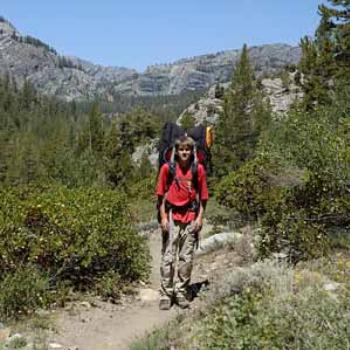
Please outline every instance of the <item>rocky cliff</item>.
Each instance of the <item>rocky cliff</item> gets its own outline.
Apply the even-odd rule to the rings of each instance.
[[[296,84],[295,79],[296,72],[288,74],[288,84],[284,83],[280,77],[268,78],[261,79],[261,88],[266,100],[268,100],[275,118],[281,118],[289,109],[294,102],[302,99],[303,93],[300,87]],[[186,115],[192,116],[196,125],[203,123],[207,123],[211,125],[215,124],[223,110],[223,100],[216,96],[216,85],[210,87],[206,94],[195,103],[192,104],[185,109],[178,118],[177,123],[181,124],[182,118]],[[219,84],[225,90],[229,87],[230,83]]]
[[[231,50],[179,60],[174,63],[150,66],[142,74],[133,69],[118,67],[103,67],[78,58],[61,56],[51,47],[35,38],[21,35],[14,26],[3,18],[0,18],[0,75],[9,74],[20,85],[27,79],[32,82],[35,87],[45,94],[55,95],[67,100],[91,98],[99,96],[112,102],[115,95],[153,96],[162,95],[175,95],[187,90],[204,90],[216,83],[222,83],[230,80],[234,66],[240,56],[240,50]],[[296,64],[300,57],[300,48],[282,44],[272,44],[255,47],[251,47],[249,51],[251,60],[258,74],[275,72],[288,64]]]

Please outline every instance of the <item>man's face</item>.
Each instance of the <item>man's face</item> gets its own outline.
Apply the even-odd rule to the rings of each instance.
[[[177,153],[180,163],[185,164],[189,162],[192,153],[192,149],[190,146],[186,145],[179,145],[178,150],[177,148]]]

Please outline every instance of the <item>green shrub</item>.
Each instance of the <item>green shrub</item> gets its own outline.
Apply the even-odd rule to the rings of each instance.
[[[210,235],[222,232],[226,228],[224,227],[232,226],[232,220],[231,222],[232,216],[229,209],[219,204],[216,200],[216,198],[210,198],[207,204],[206,210],[205,217],[208,223],[213,226]]]
[[[350,248],[350,228],[340,229],[342,228],[335,228],[335,229],[329,231],[330,244],[331,248],[338,250],[344,250],[346,253]]]
[[[261,145],[257,157],[247,162],[236,171],[229,174],[216,186],[215,192],[219,202],[239,214],[246,220],[258,220],[261,225],[259,232],[258,249],[261,257],[266,257],[275,252],[283,251],[291,261],[318,256],[327,253],[329,244],[328,233],[336,228],[347,228],[350,223],[350,194],[349,190],[350,176],[350,151],[348,139],[349,118],[345,117],[336,119],[327,108],[322,108],[310,114],[296,110],[291,111],[286,119],[275,123],[275,128],[270,131],[270,136]]]
[[[259,234],[257,247],[260,258],[267,258],[271,253],[278,252],[283,252],[282,258],[294,263],[301,260],[323,256],[328,254],[329,250],[329,241],[328,236],[323,225],[318,224],[314,222],[305,220],[309,216],[303,211],[294,211],[288,214],[271,211],[265,215],[261,221],[262,226]]]
[[[186,130],[193,128],[195,125],[195,118],[190,113],[186,112],[182,117],[180,123],[181,123],[181,127]]]
[[[0,194],[2,201],[0,205],[0,271],[2,275],[16,273],[20,267],[29,265],[37,268],[48,276],[51,288],[55,289],[62,285],[69,285],[77,290],[93,290],[95,285],[102,279],[106,278],[106,273],[111,271],[120,277],[121,283],[129,283],[136,280],[147,278],[149,271],[149,253],[145,239],[139,236],[132,225],[132,218],[127,203],[127,199],[123,194],[108,190],[89,188],[68,189],[61,186],[54,186],[47,188],[31,188],[3,189]]]
[[[101,296],[104,300],[114,300],[118,299],[123,291],[123,284],[120,276],[117,272],[113,270],[109,270],[101,277],[97,280],[96,286],[96,290],[97,294]]]
[[[346,207],[344,200],[340,202],[336,199],[336,191],[334,186],[325,187],[326,180],[322,178],[320,174],[316,175],[278,162],[274,159],[268,158],[266,153],[263,157],[257,158],[248,162],[237,171],[230,174],[218,184],[216,192],[218,200],[226,206],[241,214],[243,219],[258,220],[260,225],[257,240],[259,257],[264,258],[275,252],[283,252],[288,260],[293,261],[319,256],[328,253],[328,241],[326,232],[327,226],[320,218],[331,210],[334,215],[341,214],[340,218],[345,218]],[[329,200],[329,194],[333,195],[334,201],[329,203],[324,201]]]
[[[20,267],[14,272],[6,274],[2,279],[0,286],[0,317],[13,318],[28,314],[37,308],[45,308],[50,301],[49,286],[49,278],[32,266],[26,266],[24,267]]]
[[[231,172],[218,183],[215,189],[215,194],[219,203],[239,213],[244,219],[251,220],[256,220],[267,212],[271,206],[277,205],[283,198],[283,191],[281,187],[273,186],[271,179],[277,171],[281,168],[277,163],[266,157],[260,157],[247,162],[235,172]]]
[[[157,175],[155,171],[150,174],[140,179],[129,186],[127,195],[131,210],[134,221],[138,222],[142,222],[149,221],[157,217],[156,202],[155,190]]]
[[[16,337],[13,339],[11,339],[7,345],[7,349],[11,350],[20,349],[24,349],[27,345],[27,341],[24,337],[20,336],[21,337]]]
[[[130,350],[158,350],[177,349],[173,344],[173,338],[177,337],[181,338],[180,331],[175,337],[174,332],[177,328],[175,323],[172,321],[171,326],[163,329],[158,329],[154,330],[150,336],[143,338],[141,338],[133,342],[130,347]]]
[[[290,291],[289,293],[278,295],[265,280],[261,284],[251,281],[245,288],[241,294],[222,300],[212,311],[203,318],[198,344],[201,349],[316,349],[347,349],[350,344],[350,338],[347,330],[350,324],[350,319],[348,315],[349,309],[345,294],[339,293],[339,299],[335,299],[319,285],[307,287],[294,294]]]

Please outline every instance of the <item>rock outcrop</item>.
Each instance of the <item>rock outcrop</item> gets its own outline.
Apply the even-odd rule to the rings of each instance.
[[[137,147],[136,148],[132,155],[132,159],[135,164],[139,166],[144,155],[146,155],[150,163],[154,168],[158,168],[158,146],[159,140],[158,138],[153,140],[145,145],[141,145]]]
[[[295,74],[289,74],[288,84],[284,84],[281,78],[267,79],[262,79],[262,84],[265,94],[269,100],[273,112],[278,116],[282,115],[287,112],[292,103],[299,100],[303,97],[303,93],[300,87],[295,84]]]
[[[287,112],[292,103],[303,98],[303,93],[300,87],[297,86],[295,82],[295,73],[290,73],[288,79],[288,84],[284,83],[280,77],[272,78],[266,78],[261,80],[262,89],[271,106],[272,110],[277,118],[281,117],[286,112]],[[223,109],[222,105],[224,101],[216,96],[216,86],[214,84],[202,98],[185,109],[178,118],[177,123],[180,124],[183,117],[188,114],[193,117],[196,125],[203,123],[215,124],[219,116]],[[230,84],[229,83],[217,85],[224,90],[228,88]]]
[[[194,119],[196,125],[203,123],[215,124],[219,116],[223,109],[222,104],[223,103],[222,99],[218,98],[215,93],[217,85],[213,85],[204,96],[195,103],[192,104],[182,112],[177,121],[178,124],[181,124],[182,118],[186,115],[191,115]],[[219,84],[220,88],[225,89],[229,87],[229,83],[225,83],[223,84]]]

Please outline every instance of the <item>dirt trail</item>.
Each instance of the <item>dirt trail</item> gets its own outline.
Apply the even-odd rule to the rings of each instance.
[[[74,349],[85,350],[121,350],[128,349],[130,344],[135,337],[139,337],[165,323],[179,313],[187,312],[174,305],[170,311],[159,311],[158,306],[158,299],[160,252],[161,241],[159,231],[153,231],[149,237],[149,243],[152,256],[152,272],[149,285],[144,287],[149,293],[149,301],[133,300],[116,306],[110,303],[98,303],[97,307],[79,305],[78,311],[63,311],[59,316],[57,321],[59,333],[51,337],[51,341],[62,345],[62,350]],[[201,282],[207,277],[211,282],[216,280],[221,274],[239,264],[240,259],[232,252],[221,250],[196,258],[194,266],[192,283]],[[196,299],[191,303],[191,308],[199,307],[200,302]]]
[[[174,306],[171,311],[159,311],[158,306],[157,292],[159,284],[160,240],[159,233],[152,231],[149,241],[152,258],[152,274],[150,280],[150,284],[144,287],[151,290],[151,300],[146,302],[139,300],[134,301],[125,305],[113,305],[109,303],[98,303],[98,307],[89,307],[88,303],[84,310],[84,303],[80,306],[78,311],[64,311],[58,318],[57,327],[60,333],[51,338],[53,342],[63,345],[63,349],[73,349],[77,347],[80,350],[120,350],[127,349],[131,341],[137,336],[141,336],[147,332],[169,320],[171,317],[181,311]]]

